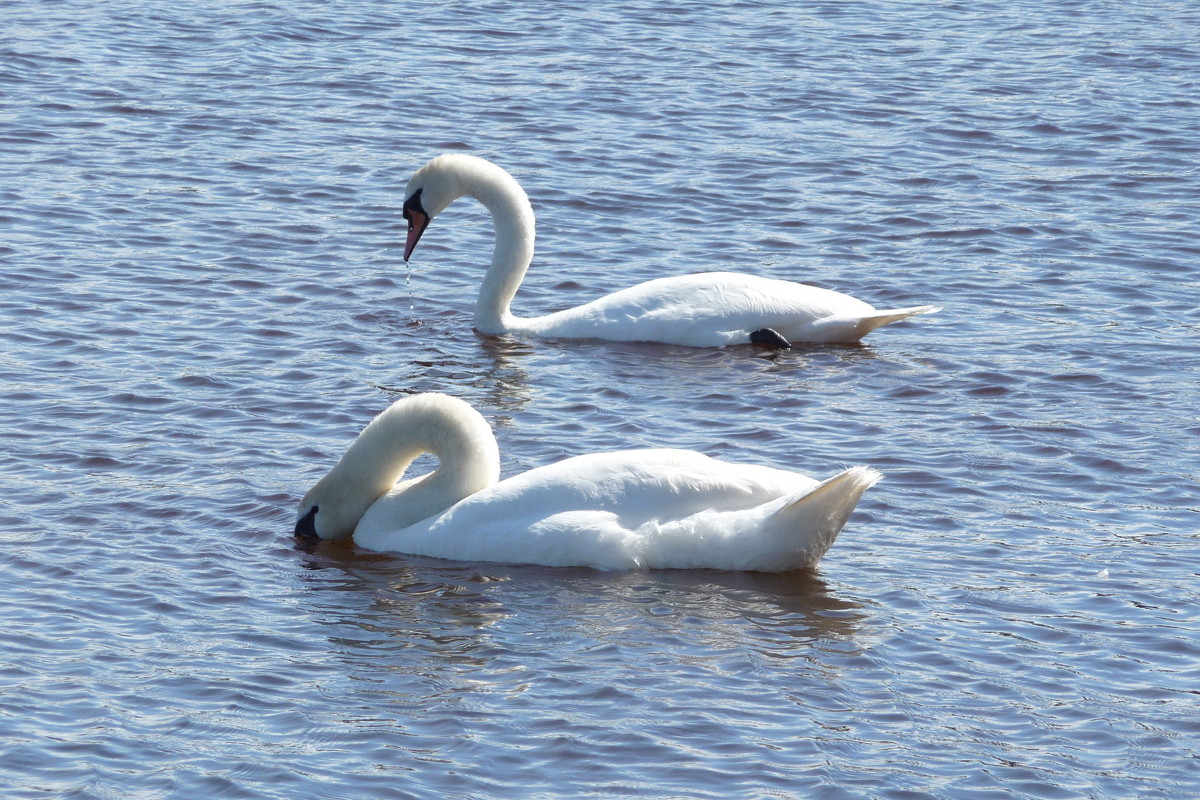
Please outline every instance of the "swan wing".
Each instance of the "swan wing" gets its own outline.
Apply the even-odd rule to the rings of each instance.
[[[814,492],[823,505],[829,500],[819,488],[825,485],[800,474],[760,466],[729,464],[690,451],[644,450],[582,456],[526,472],[468,497],[440,515],[396,531],[376,524],[356,530],[355,541],[366,548],[454,559],[611,569],[662,568],[789,569],[813,564],[830,545],[869,481],[859,488],[830,535],[825,526],[811,532],[803,527],[822,515],[803,499]],[[785,511],[795,517],[795,509],[806,509],[800,518],[780,517]],[[832,498],[846,505],[845,493]],[[804,543],[816,536],[818,545]]]
[[[736,273],[714,272],[657,279],[602,297],[587,304],[529,321],[531,331],[539,335],[572,338],[601,338],[620,341],[655,341],[693,346],[718,346],[749,343],[751,332],[770,327],[792,341],[822,341],[816,322],[831,317],[848,318],[876,313],[871,305],[844,294],[809,285]]]

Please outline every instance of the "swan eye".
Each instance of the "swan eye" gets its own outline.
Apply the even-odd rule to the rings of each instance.
[[[428,216],[424,210],[421,201],[423,187],[418,189],[404,201],[402,212],[402,217],[408,221],[408,225],[410,232],[418,223],[418,219],[427,218]]]
[[[319,510],[319,506],[314,505],[306,514],[297,521],[294,532],[294,536],[302,538],[319,538],[316,528],[315,522],[316,516]]]

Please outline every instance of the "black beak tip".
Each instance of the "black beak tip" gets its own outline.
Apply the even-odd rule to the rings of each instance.
[[[315,525],[315,520],[318,509],[315,505],[311,510],[297,521],[294,530],[294,536],[299,539],[314,541],[319,539]]]

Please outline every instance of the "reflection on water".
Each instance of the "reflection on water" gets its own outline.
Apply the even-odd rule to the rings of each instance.
[[[452,387],[471,386],[479,392],[477,404],[510,412],[521,409],[529,400],[532,389],[528,370],[522,367],[522,358],[534,355],[533,345],[506,337],[491,337],[471,331],[471,340],[478,340],[479,349],[462,348],[452,352],[439,352],[432,358],[414,359],[406,365],[404,384],[374,384],[377,388],[392,398],[428,391],[446,391]]]
[[[491,406],[499,411],[510,412],[520,410],[530,400],[535,385],[526,369],[522,368],[522,361],[534,353],[534,344],[500,336],[491,336],[475,332],[483,353],[493,361],[493,366],[477,378],[475,385],[486,394]],[[499,415],[493,424],[501,424],[500,420],[507,419],[506,415]]]
[[[827,651],[843,662],[861,657],[855,639],[869,612],[813,571],[773,574],[684,571],[628,573],[468,564],[364,553],[350,545],[324,543],[297,550],[307,570],[301,577],[298,613],[311,614],[326,631],[331,657],[342,665],[346,698],[352,709],[370,709],[353,724],[368,720],[377,744],[418,759],[429,753],[455,753],[455,761],[471,766],[473,780],[514,780],[485,768],[497,759],[534,770],[566,768],[611,779],[614,759],[649,781],[662,780],[670,770],[787,771],[792,756],[744,759],[758,748],[730,733],[730,721],[769,740],[786,741],[815,696],[822,707],[841,707],[847,702],[841,667],[811,667]],[[660,744],[667,739],[689,742],[686,754]],[[485,751],[463,750],[465,742],[486,742]]]
[[[866,612],[860,603],[839,596],[819,574],[811,570],[777,574],[710,571],[603,572],[589,569],[558,569],[490,564],[468,565],[415,557],[372,554],[343,542],[296,542],[307,570],[321,572],[313,601],[314,611],[337,630],[349,624],[378,635],[381,641],[370,646],[372,651],[394,636],[396,648],[418,647],[428,657],[436,657],[442,644],[450,642],[456,660],[475,649],[515,646],[511,638],[530,634],[523,622],[535,608],[538,626],[559,636],[605,640],[645,638],[647,645],[666,630],[679,637],[698,658],[716,648],[779,658],[808,649],[815,640],[851,641]],[[468,638],[476,644],[468,649],[463,643]]]

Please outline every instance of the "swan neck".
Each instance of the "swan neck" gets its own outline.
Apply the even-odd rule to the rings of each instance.
[[[365,508],[394,487],[415,459],[426,452],[438,459],[437,469],[423,479],[426,493],[436,492],[446,508],[465,497],[497,482],[499,474],[499,455],[496,441],[486,420],[464,402],[438,395],[418,395],[397,402],[369,424],[346,452],[335,468],[342,483],[352,491],[362,492]]]
[[[494,335],[508,332],[518,320],[510,312],[511,302],[523,280],[534,253],[535,227],[533,210],[525,192],[513,178],[502,170],[482,177],[472,193],[489,211],[493,221],[495,242],[490,265],[482,283],[476,309],[475,326],[482,333]]]

